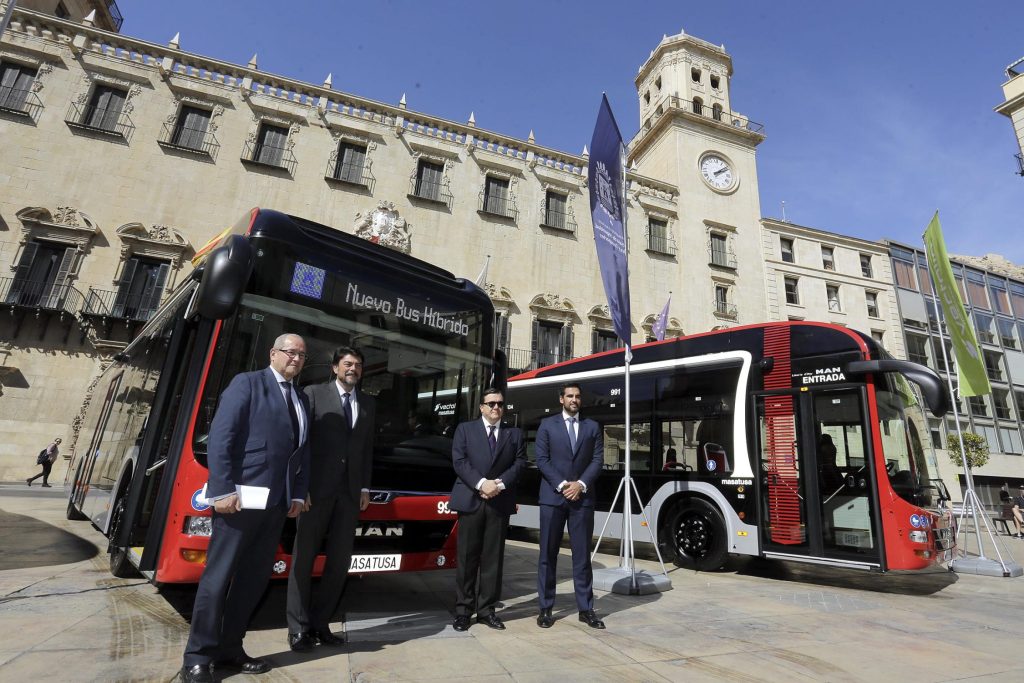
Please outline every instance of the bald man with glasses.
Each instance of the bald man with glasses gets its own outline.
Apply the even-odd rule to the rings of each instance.
[[[206,565],[198,586],[180,677],[185,683],[205,683],[213,681],[212,670],[258,674],[271,670],[267,661],[248,656],[241,646],[251,614],[268,584],[285,517],[296,517],[302,511],[308,489],[309,451],[307,440],[308,424],[308,403],[304,393],[297,391],[293,383],[304,365],[307,350],[303,339],[296,334],[284,334],[276,339],[270,353],[269,368],[237,374],[220,396],[207,441],[208,480],[207,497],[214,509]],[[244,491],[266,490],[266,502],[249,499],[241,487],[253,487]]]
[[[503,394],[498,389],[490,388],[484,391],[480,407],[481,418],[459,424],[453,438],[452,452],[453,464],[457,478],[450,497],[450,509],[458,513],[456,593],[454,629],[463,632],[470,628],[472,614],[476,614],[476,621],[493,629],[504,630],[505,626],[494,610],[500,599],[505,539],[510,515],[515,511],[515,485],[526,462],[525,442],[521,430],[503,422],[504,406]]]

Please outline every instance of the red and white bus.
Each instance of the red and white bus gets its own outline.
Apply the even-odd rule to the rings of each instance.
[[[211,526],[210,509],[196,501],[207,478],[206,441],[220,392],[237,373],[267,366],[269,346],[284,331],[302,334],[309,354],[299,384],[328,381],[333,348],[343,344],[360,348],[366,356],[361,390],[376,397],[377,415],[371,506],[362,514],[350,572],[411,571],[454,567],[456,515],[447,510],[452,481],[450,427],[476,413],[480,389],[494,377],[493,307],[485,293],[471,283],[409,256],[321,225],[272,211],[255,209],[202,253],[192,277],[174,290],[137,337],[101,375],[68,472],[68,518],[88,519],[109,538],[110,569],[118,577],[138,570],[155,583],[195,583],[203,570]],[[272,572],[278,577],[288,574],[294,523],[287,524]]]
[[[509,379],[506,416],[524,428],[531,444],[541,418],[558,411],[558,387],[572,380],[583,388],[582,415],[597,420],[604,429],[604,471],[597,483],[598,528],[603,524],[623,473],[626,438],[630,442],[632,475],[660,548],[679,565],[708,571],[720,568],[730,553],[880,571],[922,569],[939,560],[952,543],[951,533],[936,509],[938,494],[932,482],[935,456],[922,448],[929,429],[918,395],[934,416],[944,415],[950,401],[939,377],[927,367],[891,358],[872,338],[842,326],[805,322],[782,322],[747,326],[636,346],[631,365],[631,428],[627,436],[624,422],[623,353],[620,349],[537,369]],[[519,488],[521,505],[512,525],[537,526],[537,469],[531,468]],[[637,541],[652,538],[636,505],[631,530]],[[617,538],[622,527],[621,500],[608,527]]]

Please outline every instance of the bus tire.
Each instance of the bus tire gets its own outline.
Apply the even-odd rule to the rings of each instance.
[[[139,575],[128,557],[128,548],[115,545],[113,539],[115,539],[125,511],[125,499],[122,495],[118,500],[113,511],[109,531],[109,536],[111,540],[108,550],[109,554],[109,567],[112,575],[119,578],[131,578]]]
[[[714,505],[700,498],[690,498],[675,508],[665,531],[669,547],[674,553],[674,563],[680,567],[702,571],[713,571],[723,568],[727,555],[726,527],[723,516]]]

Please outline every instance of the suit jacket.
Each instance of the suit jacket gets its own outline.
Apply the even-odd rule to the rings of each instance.
[[[500,424],[495,454],[491,455],[486,429],[481,418],[458,424],[453,439],[452,452],[453,466],[457,476],[450,498],[450,508],[458,512],[474,512],[483,503],[490,505],[502,514],[511,515],[515,510],[515,488],[520,474],[526,463],[525,441],[520,429],[504,423]],[[498,495],[486,501],[482,499],[475,487],[481,479],[501,479],[506,489]]]
[[[310,404],[310,421],[311,467],[310,494],[313,504],[339,496],[358,506],[362,488],[370,488],[375,415],[375,402],[373,397],[357,390],[358,411],[355,427],[351,428],[344,418],[341,399],[336,380],[332,378],[329,382],[306,386],[305,392]]]
[[[561,482],[583,481],[589,490],[580,497],[578,504],[584,507],[593,508],[597,480],[603,465],[603,436],[600,426],[592,419],[579,419],[576,452],[571,448],[567,427],[561,412],[541,420],[536,439],[536,464],[542,475],[539,494],[539,503],[543,505],[566,505],[570,503],[556,489]]]
[[[271,368],[236,375],[221,395],[208,438],[208,461],[209,477],[207,491],[211,498],[220,497],[234,492],[237,484],[269,487],[268,506],[305,498],[308,486],[309,458],[308,437],[298,448],[294,448],[292,426],[281,389]],[[295,391],[293,395],[307,415],[307,431],[308,436],[308,404],[302,392]]]

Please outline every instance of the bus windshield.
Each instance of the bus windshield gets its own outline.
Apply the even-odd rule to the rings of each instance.
[[[936,493],[931,481],[934,476],[925,453],[922,437],[928,434],[927,423],[920,400],[912,386],[901,375],[887,374],[880,378],[876,393],[878,410],[879,428],[883,444],[886,470],[890,484],[897,495],[906,501],[922,507],[931,507]]]

